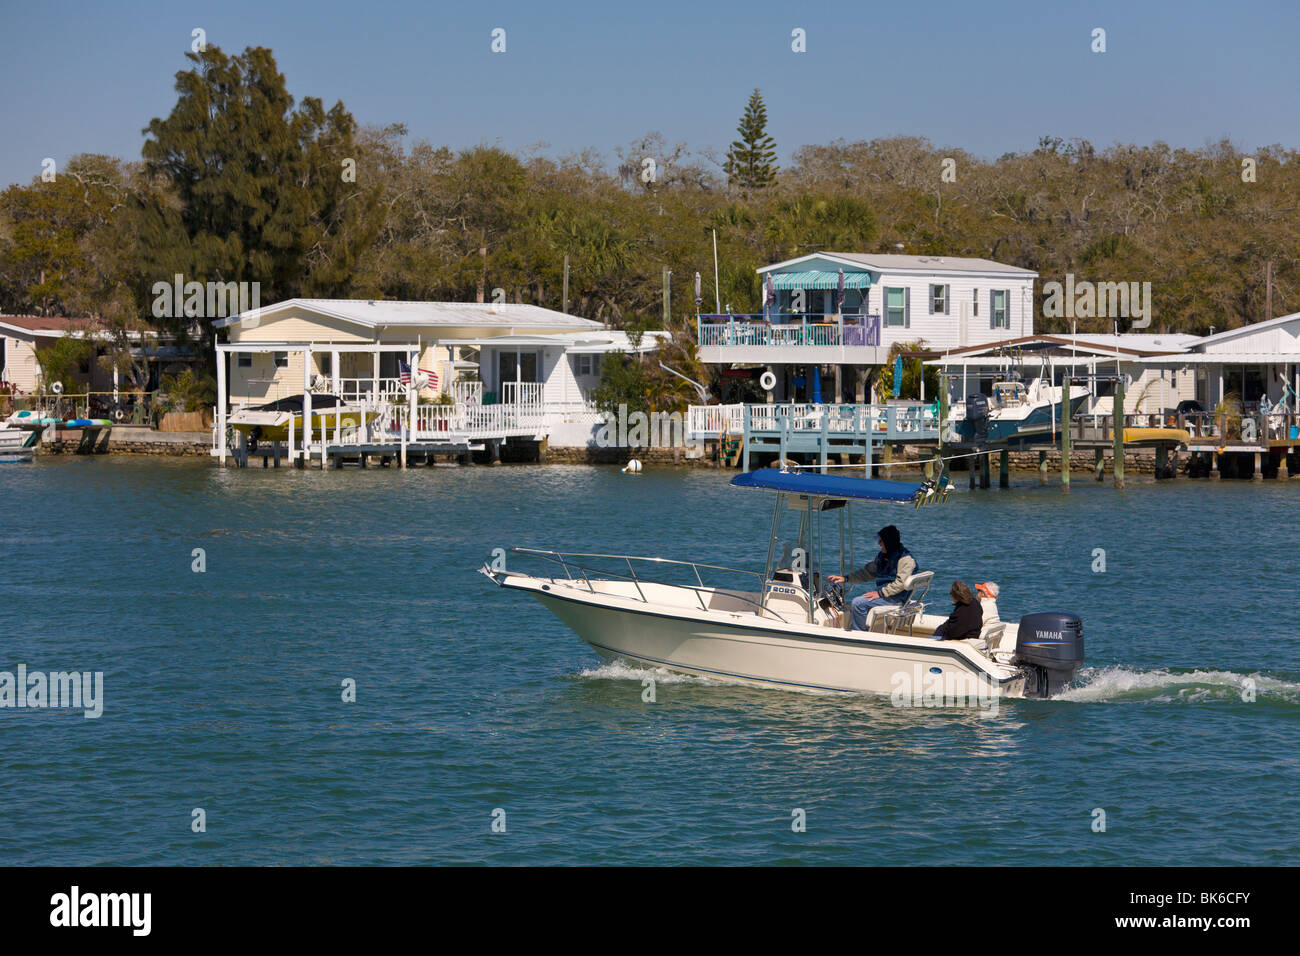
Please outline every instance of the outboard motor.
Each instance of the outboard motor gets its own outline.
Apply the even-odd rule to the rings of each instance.
[[[1021,618],[1018,627],[1015,662],[1026,666],[1030,675],[1025,688],[1025,697],[1047,698],[1064,690],[1073,679],[1084,659],[1083,625],[1079,616],[1058,612],[1029,614]]]
[[[989,403],[987,397],[982,394],[972,394],[967,397],[965,404],[965,416],[972,429],[974,442],[981,443],[987,439],[989,423]]]

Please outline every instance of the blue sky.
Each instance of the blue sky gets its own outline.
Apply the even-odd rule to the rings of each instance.
[[[486,142],[514,150],[544,142],[553,156],[593,146],[607,155],[654,129],[671,141],[725,149],[751,88],[762,89],[783,161],[801,144],[908,134],[989,157],[1033,147],[1041,135],[1082,136],[1100,147],[1119,141],[1197,146],[1226,137],[1247,149],[1266,144],[1300,145],[1294,44],[1300,37],[1300,3],[1290,0],[1222,2],[998,2],[724,2],[673,0],[572,3],[302,2],[122,3],[0,0],[0,185],[30,181],[47,155],[62,164],[76,152],[101,152],[137,160],[144,126],[174,103],[173,80],[197,26],[228,53],[258,44],[272,48],[293,95],[343,101],[361,124],[407,123],[413,137],[458,148]],[[1107,53],[1090,52],[1091,31],[1106,29]],[[506,29],[506,53],[490,52],[491,30]],[[791,52],[792,29],[807,31],[807,53]]]

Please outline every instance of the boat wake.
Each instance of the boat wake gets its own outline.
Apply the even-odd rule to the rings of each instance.
[[[1054,696],[1052,700],[1086,702],[1139,702],[1194,702],[1224,700],[1246,700],[1248,692],[1253,691],[1255,699],[1284,704],[1300,704],[1300,683],[1259,674],[1246,674],[1217,670],[1198,670],[1183,672],[1164,670],[1134,670],[1118,666],[1101,668],[1085,668],[1079,673],[1080,684]]]
[[[676,673],[663,668],[640,666],[621,661],[606,662],[599,666],[580,671],[578,676],[585,679],[622,680],[638,682],[649,679],[661,684],[696,684],[706,686],[731,683],[726,680]]]

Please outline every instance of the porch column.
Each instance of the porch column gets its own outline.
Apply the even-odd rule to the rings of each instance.
[[[331,377],[332,381],[332,391],[337,395],[342,391],[341,386],[341,374],[340,353],[337,349],[331,352],[332,373]],[[339,395],[340,399],[343,396]]]
[[[218,393],[216,415],[218,434],[219,464],[224,467],[228,451],[226,434],[227,420],[227,353],[221,349],[218,343],[216,356],[217,360],[217,371]]]
[[[303,465],[305,468],[308,462],[313,429],[312,424],[312,407],[311,398],[312,370],[313,354],[310,346],[306,346],[302,353],[304,385],[303,408],[303,433],[302,437]]]
[[[401,459],[401,467],[406,469],[408,460],[407,443],[415,441],[416,427],[416,416],[417,390],[414,386],[414,381],[418,365],[418,353],[412,354],[408,352],[408,364],[411,368],[411,384],[407,387],[408,397],[408,418],[407,427],[404,431]]]
[[[372,397],[374,400],[378,400],[379,394],[380,360],[380,351],[377,343],[372,354],[373,360],[373,374]]]

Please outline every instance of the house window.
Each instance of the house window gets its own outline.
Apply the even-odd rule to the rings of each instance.
[[[1007,304],[1008,295],[1006,290],[994,290],[992,294],[991,315],[991,328],[1009,328],[1009,316]]]
[[[599,356],[587,354],[575,355],[575,371],[578,376],[593,376],[599,374]]]
[[[979,289],[973,289],[973,316],[978,318],[979,314]]]
[[[252,355],[249,353],[237,353],[237,367],[240,368],[247,369],[252,367]]]
[[[907,323],[907,290],[903,288],[886,288],[885,292],[886,310],[886,325],[890,327],[905,327]]]
[[[931,314],[948,314],[948,293],[949,287],[946,285],[938,285],[932,284],[930,287],[931,309]]]
[[[328,377],[332,377],[334,373],[333,366],[333,357],[332,353],[326,353],[316,355],[317,364],[321,374]]]
[[[288,368],[289,364],[289,359],[288,352],[274,352],[274,365],[276,369]]]

